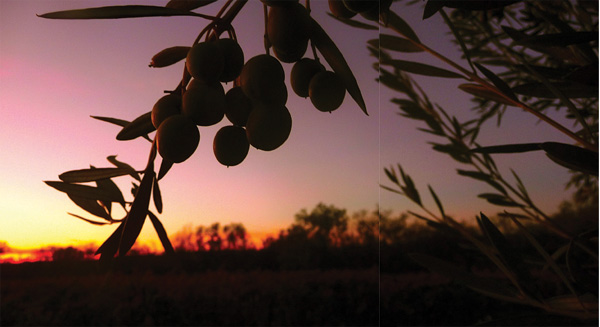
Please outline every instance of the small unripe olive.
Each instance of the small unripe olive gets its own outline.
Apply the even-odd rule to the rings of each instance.
[[[290,79],[290,83],[293,90],[298,96],[305,97],[309,97],[309,83],[313,76],[320,72],[325,71],[325,68],[320,63],[313,59],[307,58],[303,58],[295,63],[291,70]]]
[[[213,151],[218,161],[225,166],[235,166],[242,162],[247,156],[249,149],[249,143],[247,139],[245,128],[238,126],[233,126],[229,125],[221,128],[215,135],[213,142]]]

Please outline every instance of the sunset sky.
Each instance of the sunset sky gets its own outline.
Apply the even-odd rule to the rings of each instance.
[[[143,139],[123,142],[115,139],[120,127],[89,118],[93,115],[131,120],[150,110],[165,90],[172,90],[182,78],[183,62],[164,68],[149,68],[150,57],[164,48],[191,44],[207,21],[197,17],[179,17],[76,21],[41,19],[36,14],[96,5],[135,4],[128,1],[71,1],[1,0],[0,5],[0,107],[4,117],[0,122],[0,148],[3,153],[0,163],[0,239],[16,249],[103,242],[117,226],[94,226],[70,216],[67,212],[91,217],[69,200],[66,195],[47,186],[43,181],[56,180],[62,172],[90,167],[112,167],[105,157],[112,155],[142,171],[151,145]],[[434,137],[416,130],[420,125],[397,115],[397,108],[388,101],[397,94],[376,84],[377,72],[371,66],[377,59],[369,55],[365,42],[378,36],[377,32],[348,27],[327,16],[327,0],[311,0],[312,14],[336,43],[356,76],[369,112],[367,117],[347,94],[341,108],[329,114],[316,111],[308,99],[301,99],[291,92],[287,105],[293,117],[291,136],[282,147],[270,153],[252,149],[242,165],[226,168],[217,162],[212,152],[212,139],[217,130],[228,122],[200,129],[201,143],[191,159],[175,166],[161,182],[164,210],[160,217],[169,235],[188,225],[240,222],[254,235],[273,233],[292,224],[295,213],[304,208],[310,210],[320,201],[353,211],[379,207],[397,212],[418,209],[405,199],[381,189],[380,184],[389,185],[382,168],[400,163],[413,178],[427,204],[433,203],[427,192],[427,183],[435,188],[448,213],[458,218],[470,220],[481,211],[492,215],[499,210],[476,198],[477,194],[491,190],[479,183],[456,176],[455,171],[461,166],[444,155],[432,151],[427,142],[436,141]],[[521,177],[539,206],[550,213],[570,194],[563,189],[568,177],[567,170],[553,164],[540,152],[495,157],[501,170],[510,174],[512,167]],[[548,141],[571,143],[569,139],[527,114],[511,107],[499,129],[493,122],[482,131],[479,142],[484,145]],[[438,15],[422,22],[422,8],[395,3],[393,9],[411,25],[424,43],[466,66],[446,33],[448,29]],[[262,5],[258,0],[250,0],[233,23],[246,59],[264,52]],[[418,80],[435,101],[461,120],[472,118],[470,98],[455,88],[461,81],[420,78]],[[141,233],[141,242],[159,242],[149,221]],[[402,58],[446,67],[430,56],[419,54]],[[131,177],[118,177],[116,181],[130,201]],[[219,1],[197,11],[215,15],[223,3]],[[144,4],[165,5],[166,1],[137,1]],[[292,64],[284,64],[287,84]]]

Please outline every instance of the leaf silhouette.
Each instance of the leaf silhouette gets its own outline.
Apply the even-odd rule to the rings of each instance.
[[[159,214],[162,213],[163,206],[161,194],[158,182],[158,178],[154,178],[153,189],[153,196],[154,204]]]
[[[333,18],[345,24],[350,26],[367,30],[376,30],[380,29],[378,27],[355,20],[349,18],[337,17],[332,14],[328,12],[327,13],[328,15]]]
[[[549,158],[560,165],[561,165],[570,169],[582,172],[596,176],[598,176],[599,165],[598,160],[598,153],[596,152],[572,145],[554,142],[545,142],[540,145],[540,148],[544,150]]]
[[[82,197],[90,199],[111,202],[120,202],[120,199],[110,192],[99,188],[86,185],[66,183],[61,181],[45,181],[46,184],[60,191],[68,194],[74,196]]]
[[[513,92],[513,91],[506,82],[505,82],[501,79],[495,74],[480,64],[476,62],[474,64],[499,90],[507,96],[516,101],[518,100]]]
[[[38,16],[38,17],[50,19],[114,19],[127,18],[146,17],[169,16],[193,16],[212,19],[212,17],[205,15],[196,13],[186,10],[157,6],[135,5],[123,5],[121,6],[111,6],[77,9],[46,13]]]
[[[429,65],[421,63],[414,62],[402,60],[391,60],[389,61],[382,62],[382,64],[387,65],[391,65],[399,70],[411,73],[428,76],[450,78],[464,78],[464,76],[460,74],[444,69]]]
[[[354,76],[344,57],[335,44],[323,29],[315,20],[311,18],[311,41],[317,48],[334,71],[341,79],[348,92],[365,114],[368,114],[360,89]]]
[[[148,213],[148,209],[150,198],[152,191],[153,182],[155,175],[151,163],[146,170],[136,194],[135,199],[129,212],[124,222],[125,224],[119,246],[119,255],[124,256],[134,244],[142,228]]]
[[[500,103],[508,105],[514,106],[515,104],[507,99],[496,93],[478,84],[465,83],[467,84],[462,84],[457,87],[462,90],[466,92],[481,98],[491,100]]]
[[[135,169],[128,164],[117,160],[115,155],[114,155],[106,157],[108,158],[106,159],[111,163],[117,167],[122,168],[126,168],[130,170],[130,176],[139,181],[141,181],[141,179],[139,175]]]
[[[155,131],[155,128],[151,120],[151,112],[148,112],[140,116],[135,119],[123,128],[117,135],[117,140],[131,140],[136,138],[140,136],[144,136],[151,132]]]
[[[129,174],[131,171],[126,168],[94,168],[88,169],[74,170],[63,173],[58,177],[63,181],[69,183],[75,183],[96,181],[98,180],[115,177]]]
[[[106,220],[111,221],[112,219],[105,209],[95,200],[70,194],[67,194],[70,199],[78,206],[86,211],[91,214],[102,218]],[[86,220],[88,219],[83,219]]]
[[[483,153],[519,153],[523,152],[536,151],[541,149],[540,147],[541,143],[525,143],[523,144],[516,144],[502,145],[482,147],[471,149],[472,152]]]
[[[421,43],[418,37],[414,31],[402,18],[392,11],[390,11],[388,18],[388,26],[405,37],[409,39],[418,43]]]
[[[78,215],[71,213],[67,213],[70,215],[85,221],[94,225],[106,225],[110,223],[105,222],[101,222],[92,220]]]
[[[117,228],[101,246],[97,250],[94,254],[100,254],[100,261],[106,261],[112,259],[118,251],[123,229],[126,221],[122,221]]]
[[[588,85],[567,81],[563,81],[561,82],[550,83],[568,98],[598,98],[598,85]],[[542,83],[527,83],[519,85],[512,88],[513,93],[534,97],[545,98],[558,98],[558,96]]]
[[[517,43],[531,47],[541,46],[554,47],[565,47],[571,45],[591,42],[598,40],[598,32],[582,31],[578,32],[574,31],[572,32],[568,32],[528,36],[521,38]]]
[[[214,2],[218,0],[170,0],[164,7],[171,8],[185,10],[191,10],[196,9]]]
[[[379,40],[375,39],[370,41],[376,41],[372,43],[369,43],[376,47],[379,46],[382,48],[394,51],[411,53],[418,52],[423,52],[424,50],[420,48],[408,39],[386,34],[379,34]]]
[[[424,20],[432,16],[444,7],[444,1],[434,0],[428,0],[425,5],[422,19]]]
[[[157,233],[165,251],[165,252],[170,254],[174,253],[174,250],[172,245],[162,224],[156,215],[155,215],[150,211],[148,211],[148,215],[153,225],[153,226]]]
[[[92,118],[107,122],[123,127],[129,124],[131,122],[124,120],[115,118],[98,116],[91,116]]]
[[[523,0],[479,0],[475,1],[453,0],[444,0],[440,1],[443,2],[445,7],[465,10],[480,11],[502,8],[509,5],[522,1]]]

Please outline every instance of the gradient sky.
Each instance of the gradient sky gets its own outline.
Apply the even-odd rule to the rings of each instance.
[[[145,166],[150,144],[142,139],[124,142],[116,140],[117,126],[91,119],[90,114],[130,120],[150,110],[163,91],[173,89],[181,78],[183,62],[167,68],[148,68],[149,58],[164,48],[179,45],[190,45],[207,21],[200,18],[180,17],[77,21],[47,20],[34,16],[46,12],[87,7],[91,2],[75,1],[0,0],[0,106],[4,118],[0,122],[0,147],[4,154],[0,164],[0,238],[13,247],[22,248],[104,241],[117,225],[97,227],[69,216],[67,212],[91,217],[71,202],[66,195],[45,185],[43,180],[57,180],[61,172],[89,167],[112,167],[105,157],[112,155],[140,170]],[[164,210],[160,217],[168,233],[173,234],[186,225],[207,225],[213,222],[241,222],[255,236],[275,232],[290,225],[301,208],[312,209],[319,201],[352,211],[363,209],[417,210],[407,200],[381,189],[379,184],[388,184],[382,169],[400,162],[421,190],[426,203],[433,203],[426,193],[428,183],[434,187],[449,214],[469,220],[481,211],[492,214],[499,210],[476,198],[479,193],[490,191],[485,185],[456,176],[455,170],[461,166],[444,155],[432,151],[426,143],[436,138],[416,130],[420,125],[396,115],[397,109],[388,101],[397,94],[376,84],[377,73],[371,66],[377,59],[368,55],[366,41],[377,37],[378,32],[349,28],[326,15],[328,9],[326,0],[311,0],[312,14],[337,44],[358,79],[370,116],[364,115],[348,94],[341,108],[330,114],[317,111],[309,102],[291,93],[287,105],[294,119],[290,139],[280,148],[270,153],[252,149],[242,165],[226,168],[217,162],[212,152],[212,139],[217,130],[227,122],[200,129],[200,145],[191,159],[175,166],[161,182]],[[559,201],[568,197],[564,190],[568,175],[566,170],[551,163],[540,152],[515,156],[500,156],[496,158],[501,170],[508,173],[511,167],[519,173],[540,207],[550,212],[555,210]],[[480,135],[480,144],[556,141],[570,143],[566,138],[529,115],[511,107],[500,129],[491,123]],[[421,8],[395,3],[393,9],[409,22],[424,43],[461,63],[460,56],[446,35],[447,29],[438,15],[421,22]],[[264,52],[262,7],[258,0],[250,0],[233,23],[247,59]],[[418,78],[434,100],[462,120],[471,118],[469,97],[456,89],[459,81]],[[147,222],[140,237],[146,242],[157,242],[151,224]],[[443,66],[427,55],[419,54],[402,58]],[[129,200],[130,177],[118,177],[117,182]],[[222,1],[199,10],[204,13],[216,14]],[[130,3],[126,1],[94,1],[95,6]],[[145,4],[164,5],[167,1],[137,1]],[[292,66],[285,63],[286,77]]]

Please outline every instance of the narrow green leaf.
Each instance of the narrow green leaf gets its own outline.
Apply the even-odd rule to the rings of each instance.
[[[74,170],[63,173],[58,178],[65,182],[70,183],[90,182],[129,174],[131,170],[124,168],[95,168],[89,169]]]
[[[69,10],[46,13],[38,16],[39,17],[50,19],[115,19],[126,18],[147,17],[170,16],[194,16],[208,19],[212,19],[213,17],[192,12],[187,10],[183,10],[158,6],[136,5],[124,5],[122,6],[111,6],[90,8]]]
[[[481,85],[477,84],[465,83],[466,84],[461,84],[457,87],[463,91],[484,99],[491,100],[502,104],[514,106],[515,104],[504,97],[488,89]]]
[[[348,92],[365,114],[368,114],[365,103],[355,77],[343,56],[335,44],[323,29],[315,20],[311,18],[311,41],[318,49],[334,72],[339,76]]]
[[[458,169],[457,171],[459,175],[468,177],[482,181],[486,183],[487,183],[501,192],[505,194],[506,194],[506,190],[500,184],[493,180],[491,176],[485,173],[477,171],[470,171],[462,170]]]
[[[382,62],[382,64],[392,66],[399,70],[411,73],[428,76],[448,78],[464,78],[464,76],[460,74],[444,69],[429,65],[421,63],[414,62],[401,60],[393,60],[389,61]]]
[[[165,230],[163,225],[157,217],[150,211],[148,211],[148,215],[154,227],[166,253],[171,254],[175,253],[172,245]]]
[[[165,7],[183,10],[193,10],[212,3],[218,0],[170,0],[165,6]]]
[[[100,254],[100,261],[106,261],[110,260],[114,257],[118,250],[125,222],[123,220],[111,235],[105,241],[97,250],[95,254]]]
[[[586,85],[574,82],[566,81],[559,82],[551,83],[551,85],[557,89],[568,98],[598,98],[598,85]],[[524,84],[518,85],[512,88],[512,92],[522,95],[541,98],[550,98],[554,99],[559,97],[542,83],[526,83]]]
[[[175,46],[164,49],[153,56],[149,65],[149,67],[160,68],[169,66],[178,62],[186,58],[187,54],[191,48],[187,46]]]
[[[158,174],[157,179],[160,180],[165,176],[173,165],[174,164],[173,162],[163,158],[159,170]]]
[[[161,194],[159,187],[158,180],[157,178],[154,179],[153,190],[153,198],[155,207],[157,210],[159,214],[162,213],[163,206]]]
[[[129,212],[125,220],[125,224],[119,246],[119,255],[124,256],[134,244],[142,228],[148,213],[148,208],[150,199],[152,192],[153,181],[155,176],[152,166],[154,165],[149,165],[145,172],[135,197],[135,199]]]
[[[125,168],[130,170],[130,176],[139,181],[141,181],[141,179],[139,175],[135,169],[133,167],[126,163],[117,160],[115,155],[113,155],[106,158],[111,163],[117,167],[121,168]]]
[[[516,101],[518,100],[513,92],[513,91],[508,84],[501,79],[495,74],[480,64],[476,62],[474,64],[500,91],[510,98]]]
[[[328,15],[333,18],[347,25],[352,27],[359,28],[367,30],[379,30],[379,28],[378,27],[355,20],[348,18],[337,17],[332,14],[328,12],[327,13]]]
[[[371,40],[378,42],[378,44],[381,48],[394,51],[410,53],[423,52],[424,50],[417,46],[411,41],[405,38],[397,37],[392,35],[384,34],[380,34],[379,39]]]
[[[572,145],[554,142],[545,142],[540,145],[540,148],[544,150],[549,158],[560,165],[561,165],[570,169],[582,172],[596,176],[598,176],[599,165],[598,161],[598,153],[596,152]]]
[[[135,119],[127,125],[119,132],[117,136],[117,140],[131,140],[136,138],[140,136],[144,136],[151,132],[155,131],[155,128],[151,120],[151,112],[148,112],[140,116]]]
[[[121,199],[117,198],[115,195],[110,193],[105,190],[99,188],[86,185],[65,183],[61,181],[44,181],[47,185],[67,194],[72,196],[88,198],[88,199],[97,200],[108,202],[120,202]]]
[[[105,209],[99,204],[97,200],[95,200],[83,197],[76,196],[69,194],[67,194],[70,199],[78,206],[86,211],[91,214],[102,218],[110,222],[112,219]]]
[[[580,296],[574,295],[568,295],[558,296],[545,300],[545,303],[551,307],[561,311],[585,312],[589,314],[590,318],[597,317],[598,313],[598,296],[587,292],[586,294]]]
[[[517,153],[533,151],[541,150],[541,143],[526,143],[522,144],[516,144],[502,145],[482,147],[474,148],[469,151],[479,153],[486,153],[490,154],[497,153]]]
[[[461,35],[455,27],[453,22],[452,21],[445,12],[445,11],[440,8],[439,10],[441,15],[445,22],[449,27],[455,38],[458,42],[460,46],[464,56],[467,60],[473,72],[475,72],[475,69],[472,62],[471,57],[470,51],[467,48],[464,41],[462,36]],[[438,3],[442,3],[442,5],[443,5],[442,1],[437,1]],[[431,2],[433,1],[428,1]]]
[[[388,26],[403,36],[416,42],[421,43],[419,39],[414,31],[402,18],[392,11],[390,11],[388,18]]]
[[[85,221],[94,225],[105,225],[110,223],[104,222],[100,222],[89,219],[72,213],[67,213],[70,215]]]
[[[518,43],[531,47],[539,46],[556,47],[565,47],[571,45],[592,42],[598,40],[598,32],[584,31],[575,31],[571,32],[568,32],[528,36],[521,38]]]
[[[445,217],[445,213],[441,202],[431,186],[429,184],[428,186],[429,190],[439,210],[442,217]]]

